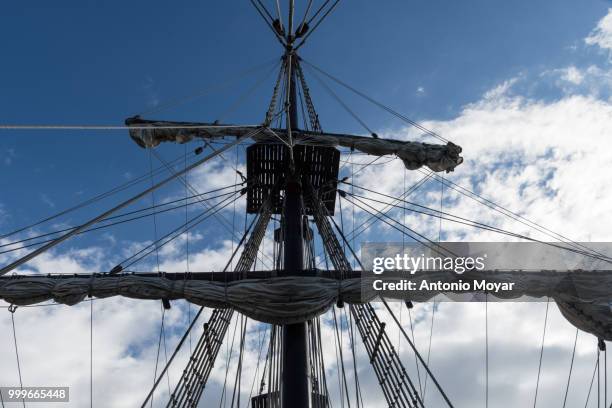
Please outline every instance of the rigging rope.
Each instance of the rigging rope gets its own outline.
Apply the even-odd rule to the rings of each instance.
[[[187,125],[173,125],[155,126],[153,127],[149,125],[65,125],[43,124],[38,125],[34,124],[0,124],[0,130],[149,130],[153,129],[162,130],[170,130],[191,129],[195,130],[200,129],[213,129],[250,128],[257,129],[262,125],[242,125],[238,126],[234,125],[221,125],[209,124]]]
[[[432,310],[432,315],[430,328],[428,348],[426,362],[427,368],[430,364],[431,348],[432,344],[433,334],[435,319],[436,310],[437,310],[436,298],[434,296]],[[427,388],[428,381],[428,377],[426,375],[424,382],[423,394],[422,398],[424,403],[426,402]]]
[[[489,398],[489,346],[488,313],[488,292],[485,292],[485,375],[486,379],[485,392],[485,407],[488,408]]]
[[[334,334],[334,343],[335,347],[334,348],[336,359],[336,365],[338,384],[338,388],[340,396],[340,404],[341,408],[344,408],[344,390],[342,386],[341,364],[339,363],[340,359],[338,353],[338,343],[337,338]]]
[[[541,348],[539,358],[539,363],[537,376],[535,393],[533,406],[536,407],[539,385],[541,370],[543,357],[544,347],[546,332],[548,316],[550,301],[550,296],[547,299],[545,315],[543,333],[542,337]]]
[[[155,382],[157,377],[157,373],[159,361],[159,357],[161,348],[162,336],[164,329],[164,322],[165,310],[162,305],[161,312],[162,310],[161,318],[158,343],[156,355],[155,369],[154,367],[153,385],[155,385]],[[153,407],[154,399],[154,394],[153,396],[152,394],[150,407],[152,408]]]
[[[190,272],[189,251],[189,232],[185,230],[185,241],[186,263],[186,271],[189,275]],[[188,220],[187,202],[188,192],[188,188],[187,188],[189,172],[185,170],[185,180],[186,182],[184,187],[185,197],[185,222],[189,221]],[[187,319],[187,326],[191,320],[192,306],[191,302],[187,302],[188,310]],[[184,148],[184,169],[188,168],[187,167],[187,146],[185,143]],[[192,349],[192,335],[190,331],[189,336],[189,351],[191,355]]]
[[[236,317],[233,332],[231,345],[229,349],[229,355],[227,349],[227,342],[226,345],[226,356],[227,356],[226,360],[224,381],[222,389],[221,398],[219,404],[219,408],[222,406],[225,399],[225,395],[228,375],[229,371],[229,364],[231,360],[232,354],[233,356],[233,351],[238,322],[238,318]]]
[[[563,404],[562,408],[565,408],[567,400],[569,389],[571,378],[571,376],[573,369],[575,355],[578,336],[579,331],[577,328],[576,331],[573,347],[571,359],[566,388],[564,396]]]
[[[260,364],[262,355],[263,347],[269,329],[269,325],[266,325],[266,329],[262,337],[262,328],[263,324],[260,324],[259,331],[259,339],[258,356],[254,375],[253,376],[252,383],[250,389],[249,396],[246,404],[247,408],[250,401],[252,397],[257,377],[258,377],[259,369]],[[265,364],[262,374],[262,382],[265,375]]]
[[[264,11],[263,12],[255,2],[254,0],[250,0],[251,3],[265,22],[266,24],[275,35],[282,45],[285,45],[286,43],[285,39],[281,36],[273,26],[273,24],[268,19],[265,14],[269,15],[271,20],[273,20],[270,14],[260,1],[258,0],[258,3],[262,6]]]
[[[346,378],[345,366],[344,365],[343,349],[342,340],[340,337],[338,329],[338,325],[335,308],[332,306],[332,313],[334,321],[334,326],[337,342],[340,360],[341,366],[342,380],[344,387],[347,404],[348,408],[351,408],[348,386]]]
[[[313,0],[308,0],[308,3],[304,13],[304,15],[301,22],[298,26],[298,32],[302,30],[306,21],[308,17],[308,13],[310,12],[311,7],[313,3]],[[278,6],[279,1],[280,0],[276,0]]]
[[[587,408],[589,402],[593,384],[594,382],[595,374],[596,374],[599,367],[599,349],[597,352],[597,357],[596,362],[590,384],[585,404],[585,406],[583,407]]]
[[[18,345],[16,332],[14,315],[16,310],[17,310],[17,306],[11,305],[8,310],[10,312],[11,316],[12,329],[14,344],[15,353],[18,371],[20,390],[23,390],[23,385],[22,378],[21,367],[18,349]],[[25,400],[22,398],[23,407],[25,408]]]
[[[310,29],[302,39],[300,43],[295,47],[295,50],[299,49],[306,41],[309,36],[315,31],[326,17],[335,9],[338,4],[340,0],[336,0],[328,9],[324,14],[317,22],[313,27],[314,28]],[[323,4],[325,5],[329,2],[327,1]],[[318,15],[318,10],[317,13]]]
[[[90,408],[93,408],[93,299],[90,299]]]
[[[157,271],[159,274],[160,270],[159,251],[157,244],[157,225],[156,216],[154,213],[152,218],[154,230],[154,237],[155,247],[156,259]],[[153,149],[149,149],[149,154],[150,176],[151,186],[155,186],[153,175],[152,150]],[[151,191],[151,205],[155,207],[155,195],[154,191]],[[163,330],[163,315],[162,313],[162,332]]]
[[[607,404],[608,384],[607,376],[608,372],[607,367],[607,348],[603,339],[600,339],[600,344],[602,344],[604,349],[604,408]]]
[[[411,302],[407,301],[405,304],[408,310],[410,324],[410,328],[412,337],[413,344],[415,345],[415,348],[417,348],[415,339],[413,322],[411,314],[411,310],[413,306]],[[416,368],[419,387],[419,392],[420,390],[421,395],[423,395],[423,390],[421,380],[420,370],[416,354],[415,355],[415,366]]]
[[[356,400],[356,404],[357,408],[364,407],[362,394],[359,379],[357,364],[357,358],[355,352],[355,340],[352,314],[348,313],[344,309],[345,319],[346,320],[348,314],[349,324],[348,323],[351,345],[351,350],[353,361],[354,378],[355,382]]]
[[[241,381],[243,360],[244,350],[245,341],[246,329],[248,318],[243,315],[240,315],[242,320],[241,325],[241,335],[239,348],[238,365],[236,372],[230,408],[234,408],[234,401],[237,401],[236,407],[239,408],[240,406],[240,395]]]

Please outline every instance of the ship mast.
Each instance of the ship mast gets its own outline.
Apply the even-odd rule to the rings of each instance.
[[[285,191],[281,229],[284,242],[283,262],[285,271],[289,274],[296,275],[302,274],[304,269],[303,198],[303,191],[298,172],[294,162],[292,130],[298,123],[297,114],[295,81],[293,65],[294,57],[293,45],[295,37],[293,33],[294,0],[289,0],[288,25],[286,35],[286,46],[284,55],[287,72],[286,101],[285,105],[286,113],[286,130],[288,138],[290,159],[286,171],[287,177]],[[282,368],[281,407],[310,408],[309,360],[308,355],[307,322],[282,325]]]

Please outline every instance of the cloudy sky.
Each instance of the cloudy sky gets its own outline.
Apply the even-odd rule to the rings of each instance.
[[[464,164],[446,177],[541,225],[578,241],[609,241],[612,237],[609,210],[612,206],[610,186],[612,110],[612,3],[600,1],[481,2],[349,2],[341,5],[303,49],[301,56],[463,147]],[[248,3],[225,5],[191,1],[178,5],[161,2],[63,2],[52,6],[44,2],[0,5],[0,35],[3,53],[0,81],[0,124],[121,124],[126,117],[141,113],[146,117],[243,123],[261,123],[269,99],[279,47]],[[28,251],[8,243],[75,224],[152,183],[149,170],[161,166],[158,156],[182,166],[185,153],[197,147],[163,145],[153,154],[137,147],[123,131],[1,131],[0,136],[0,236],[123,183],[135,183],[120,193],[44,225],[0,240],[3,250],[18,249],[0,254],[3,265]],[[162,313],[160,303],[116,298],[78,305],[19,308],[14,316],[23,385],[70,385],[72,407],[88,406],[90,398],[90,333],[93,329],[93,399],[96,406],[130,407],[141,403],[153,382]],[[417,347],[430,357],[430,366],[457,407],[485,407],[485,325],[488,320],[490,407],[533,407],[546,303],[489,303],[487,320],[483,303],[439,303],[417,304],[411,313]],[[192,208],[109,228],[77,238],[30,262],[19,272],[58,273],[106,271],[197,212]],[[201,271],[222,268],[234,245],[230,230],[242,231],[244,203],[239,200],[221,213],[224,220],[213,218],[134,265],[132,270]],[[562,407],[576,331],[550,304],[536,407]],[[546,237],[431,180],[409,198],[413,201],[541,239]],[[397,196],[424,174],[406,171],[400,162],[389,157],[362,169],[372,158],[346,153],[341,174],[353,177],[354,183]],[[338,87],[337,92],[377,134],[400,139],[437,142]],[[596,359],[596,338],[579,332],[566,407],[584,407]],[[200,192],[235,184],[239,179],[233,167],[243,168],[243,146],[189,175],[189,182]],[[504,237],[407,213],[406,223],[432,239],[496,241]],[[324,130],[361,133],[365,132],[306,71]],[[19,384],[11,316],[3,303],[0,312],[0,385]],[[246,406],[267,326],[249,322],[241,405]],[[165,315],[165,348],[170,354],[196,308],[177,301]],[[385,405],[361,343],[357,342],[358,373],[367,407],[381,407]],[[329,389],[339,407],[337,365],[330,313],[324,316]],[[225,375],[226,344],[201,406],[218,406]],[[354,243],[403,239],[382,223],[356,238]],[[178,183],[161,190],[135,208],[180,198],[186,189]],[[417,378],[413,356],[390,323],[390,332],[412,377]],[[348,230],[368,216],[345,202],[343,222]],[[350,390],[354,379],[348,334],[344,331],[342,339]],[[189,353],[186,346],[168,377],[172,388]],[[166,108],[165,102],[209,90],[186,104]],[[431,382],[426,397],[430,406],[443,406]],[[167,396],[169,385],[165,381],[155,399],[157,407]],[[237,355],[233,352],[228,377],[232,383]],[[401,321],[409,328],[409,314],[404,307]],[[269,257],[272,245],[268,237],[263,250]],[[588,406],[598,406],[594,389]],[[164,341],[158,364],[164,365]]]

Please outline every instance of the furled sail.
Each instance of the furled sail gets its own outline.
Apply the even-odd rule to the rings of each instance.
[[[28,305],[50,300],[67,305],[75,305],[89,296],[101,298],[120,296],[137,299],[183,299],[202,306],[220,308],[232,308],[256,320],[276,324],[284,324],[305,321],[323,313],[341,298],[344,303],[359,304],[375,300],[379,293],[372,289],[372,278],[352,277],[340,280],[323,276],[275,277],[231,280],[225,281],[217,279],[224,273],[216,273],[217,280],[183,278],[173,274],[149,275],[133,274],[111,275],[107,274],[38,276],[13,276],[0,278],[0,298],[14,305]],[[538,273],[518,271],[469,271],[459,277],[463,280],[483,279],[491,283],[514,283],[512,290],[488,294],[498,299],[539,298],[549,297],[556,302],[562,313],[573,325],[602,339],[612,340],[612,320],[611,301],[612,273],[608,271],[591,271],[564,273],[545,271]],[[429,291],[399,291],[388,296],[387,299],[426,301],[442,293],[452,298],[454,294],[465,295],[465,292],[433,290]],[[428,281],[456,282],[459,278],[456,273],[445,271],[429,271],[426,275]],[[424,279],[425,275],[412,280]]]
[[[395,155],[402,160],[407,169],[412,170],[425,166],[436,172],[444,171],[449,172],[464,161],[460,155],[462,148],[450,142],[444,145],[342,134],[324,132],[320,133],[301,130],[295,130],[291,132],[295,144],[323,146],[338,146],[357,150],[367,154],[379,156],[388,155]],[[142,147],[154,147],[163,142],[185,143],[197,138],[208,140],[220,139],[228,136],[239,137],[247,134],[261,126],[239,126],[210,123],[184,122],[145,120],[138,117],[126,119],[126,125],[130,127],[130,135],[135,142]],[[278,143],[280,139],[287,141],[286,129],[277,129],[264,128],[252,138],[256,141]]]

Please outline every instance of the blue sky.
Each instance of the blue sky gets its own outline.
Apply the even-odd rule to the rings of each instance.
[[[612,1],[398,1],[378,2],[345,0],[300,52],[303,57],[464,147],[465,163],[447,177],[576,240],[611,241],[609,178],[612,156],[609,133],[612,128]],[[8,2],[0,6],[0,124],[88,124],[121,125],[125,118],[221,82],[246,69],[270,61],[268,65],[231,86],[181,106],[152,115],[157,118],[213,122],[250,87],[265,75],[282,50],[248,2],[102,2]],[[132,142],[125,131],[0,131],[0,233],[26,224],[149,171],[150,154]],[[159,322],[159,303],[116,299],[96,300],[96,391],[101,399],[105,389],[116,390],[115,406],[141,401],[133,389],[147,389],[154,365]],[[75,405],[88,400],[88,376],[82,362],[88,355],[89,307],[21,308],[16,316],[20,332],[24,375],[42,384],[58,377],[75,388]],[[496,406],[532,406],[531,378],[537,368],[543,303],[491,305],[492,393],[501,396]],[[439,308],[432,365],[459,406],[484,406],[480,392],[467,392],[466,384],[482,387],[482,304],[441,304]],[[42,273],[106,270],[132,251],[137,242],[154,238],[151,218],[65,243],[54,253],[31,263]],[[559,387],[563,386],[574,330],[554,307],[544,363],[541,407],[558,407]],[[223,229],[213,220],[191,237],[192,268],[220,268],[232,248]],[[364,133],[362,128],[306,73],[324,130]],[[338,89],[339,93],[377,133],[416,141],[420,135],[404,124]],[[533,233],[452,192],[444,192],[443,205],[449,212],[520,233]],[[364,170],[355,182],[398,197],[403,191],[404,170],[398,160]],[[262,121],[274,82],[272,76],[241,106],[223,119],[232,123],[256,123]],[[591,373],[594,347],[591,336],[581,334],[577,356],[576,389],[570,395],[571,406],[583,406],[587,377]],[[212,188],[216,179],[231,185],[236,177],[227,161],[220,160],[190,178],[199,189]],[[177,301],[167,316],[169,350],[174,346],[186,320],[187,306]],[[442,239],[488,241],[499,237],[443,223]],[[139,187],[61,220],[66,224],[74,224],[147,186],[149,179]],[[415,310],[417,338],[423,345],[429,336],[432,304],[418,304]],[[181,270],[184,266],[183,241],[162,253],[162,269]],[[408,213],[405,222],[436,240],[439,223]],[[437,208],[440,202],[439,185],[431,182],[412,199]],[[158,218],[158,236],[183,220],[183,213]],[[14,362],[12,337],[0,337],[0,360]],[[398,235],[382,226],[359,239],[398,240]],[[166,144],[155,151],[167,160],[182,156],[185,147]],[[175,184],[158,192],[156,201],[185,194],[181,185]],[[16,366],[0,370],[0,383],[14,383]],[[0,332],[9,333],[9,314],[0,313]],[[450,342],[467,326],[475,329],[461,332],[461,345]],[[366,163],[370,157],[342,158]],[[422,174],[409,172],[408,184]],[[462,368],[462,381],[456,381],[457,366]],[[40,369],[43,359],[55,369]],[[349,205],[344,222],[351,224]],[[152,258],[141,268],[153,268]],[[222,372],[212,376],[222,383]],[[358,221],[366,216],[357,210]]]

